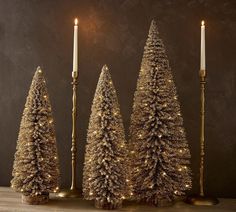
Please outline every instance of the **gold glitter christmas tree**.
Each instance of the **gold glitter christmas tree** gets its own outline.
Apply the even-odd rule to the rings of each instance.
[[[46,87],[46,82],[43,75],[42,70],[38,67],[35,74],[30,88],[22,118],[18,137],[14,163],[13,168],[13,178],[11,181],[11,185],[14,190],[22,193],[22,201],[27,204],[42,204],[47,202],[49,197],[49,192],[55,192],[58,190],[59,174],[59,167],[55,135],[54,126],[50,103],[48,93]]]
[[[110,209],[120,208],[122,205],[122,200],[126,197],[127,164],[125,160],[127,160],[127,153],[125,137],[123,124],[116,93],[107,66],[104,65],[98,82],[93,102],[88,130],[83,177],[83,193],[86,200],[95,200],[95,205],[97,208]]]
[[[144,51],[137,87],[134,98],[133,112],[131,118],[129,147],[130,145],[131,171],[131,176],[132,192],[134,199],[147,202],[156,205],[166,205],[171,203],[176,197],[185,195],[185,190],[191,189],[191,181],[189,164],[190,154],[183,126],[183,121],[180,110],[180,106],[177,95],[176,89],[163,42],[159,37],[158,29],[155,21],[153,20],[150,27],[149,33]]]

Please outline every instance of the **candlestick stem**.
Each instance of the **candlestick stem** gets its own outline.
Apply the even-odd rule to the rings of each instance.
[[[195,195],[187,197],[186,202],[193,205],[214,205],[219,203],[218,199],[217,199],[213,197],[206,197],[204,193],[204,167],[205,147],[205,94],[206,74],[206,70],[201,70],[199,71],[200,83],[200,169],[199,182],[200,190],[199,195]]]
[[[72,155],[71,162],[71,186],[69,190],[65,190],[60,192],[58,195],[60,197],[68,197],[75,198],[80,197],[80,194],[77,187],[76,178],[76,163],[77,145],[76,126],[77,114],[77,87],[78,81],[77,83],[78,76],[78,72],[72,72],[72,91],[73,89],[72,98],[72,105],[73,103],[72,112],[72,138],[71,157]]]
[[[73,104],[72,113],[72,146],[71,150],[72,156],[72,163],[71,161],[72,169],[72,177],[71,190],[76,189],[76,155],[77,151],[76,140],[76,124],[77,110],[76,105],[77,107],[77,100],[76,96],[77,90],[77,76],[73,77],[72,85],[73,87],[73,93],[72,100]],[[77,73],[76,71],[75,73]]]
[[[199,74],[200,78],[200,117],[200,177],[199,181],[200,189],[200,196],[204,196],[204,164],[205,146],[205,86],[206,82],[205,80],[206,74],[205,70],[200,70]]]

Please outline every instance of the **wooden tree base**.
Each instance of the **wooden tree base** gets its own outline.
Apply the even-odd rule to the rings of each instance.
[[[49,200],[49,195],[48,193],[46,194],[31,196],[29,195],[25,196],[27,195],[22,195],[22,203],[30,205],[35,205],[46,204]]]
[[[103,209],[108,210],[118,209],[122,207],[122,200],[119,201],[115,203],[108,202],[104,200],[104,201],[99,200],[95,200],[95,207],[99,209]]]
[[[147,201],[148,204],[158,207],[165,207],[172,206],[174,203],[174,201],[172,201],[165,199],[161,199],[155,200],[157,199],[153,200],[155,199]]]

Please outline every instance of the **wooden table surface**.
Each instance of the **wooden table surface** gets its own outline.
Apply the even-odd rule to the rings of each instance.
[[[55,195],[50,196],[50,200],[48,204],[44,205],[39,205],[33,206],[29,205],[25,205],[21,203],[21,194],[13,192],[10,188],[4,187],[0,187],[0,211],[7,212],[51,212],[49,211],[58,212],[88,212],[105,211],[94,208],[93,201],[88,201],[81,199],[62,199],[55,197]],[[152,212],[156,211],[161,212],[188,212],[195,211],[212,212],[210,211],[217,212],[225,212],[232,211],[236,212],[236,199],[219,199],[220,203],[215,206],[194,206],[186,204],[183,202],[177,202],[175,205],[171,207],[157,208],[133,202],[125,202],[122,209],[118,211],[142,212]]]

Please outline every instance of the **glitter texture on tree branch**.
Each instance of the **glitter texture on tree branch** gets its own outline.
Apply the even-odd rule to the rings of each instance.
[[[48,93],[46,87],[46,82],[43,75],[42,70],[38,67],[33,78],[32,82],[26,102],[20,126],[12,174],[13,178],[11,181],[11,185],[14,190],[22,193],[22,202],[29,204],[40,204],[48,202],[49,192],[55,192],[58,190],[59,176],[59,166],[54,125]]]
[[[190,159],[190,154],[186,137],[176,89],[163,42],[160,38],[156,22],[153,20],[150,27],[149,32],[145,47],[135,94],[134,97],[133,111],[131,116],[130,135],[129,140],[131,163],[131,181],[134,198],[141,201],[145,201],[155,205],[165,205],[171,203],[176,197],[185,195],[185,190],[191,189],[191,172],[189,167]]]
[[[122,201],[126,196],[126,182],[127,176],[126,172],[127,168],[126,159],[127,153],[125,137],[123,124],[116,93],[107,65],[104,65],[98,82],[93,102],[88,130],[83,177],[83,193],[86,200],[95,200],[95,205],[97,208],[110,209],[120,208],[122,205]]]

